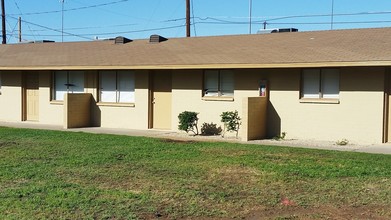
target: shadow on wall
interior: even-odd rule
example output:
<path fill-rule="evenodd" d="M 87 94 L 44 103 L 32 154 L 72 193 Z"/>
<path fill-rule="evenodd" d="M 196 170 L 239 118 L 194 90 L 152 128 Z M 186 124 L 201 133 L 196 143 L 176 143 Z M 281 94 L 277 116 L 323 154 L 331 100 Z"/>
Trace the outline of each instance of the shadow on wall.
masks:
<path fill-rule="evenodd" d="M 91 101 L 91 120 L 90 118 L 91 123 L 91 127 L 101 127 L 101 111 L 99 107 L 95 98 L 92 98 Z"/>
<path fill-rule="evenodd" d="M 2 86 L 7 87 L 16 87 L 20 88 L 22 85 L 22 72 L 20 71 L 2 71 L 1 74 L 1 80 Z"/>
<path fill-rule="evenodd" d="M 281 133 L 281 119 L 273 105 L 269 100 L 267 112 L 268 115 L 267 120 L 267 138 L 272 138 L 280 135 Z"/>

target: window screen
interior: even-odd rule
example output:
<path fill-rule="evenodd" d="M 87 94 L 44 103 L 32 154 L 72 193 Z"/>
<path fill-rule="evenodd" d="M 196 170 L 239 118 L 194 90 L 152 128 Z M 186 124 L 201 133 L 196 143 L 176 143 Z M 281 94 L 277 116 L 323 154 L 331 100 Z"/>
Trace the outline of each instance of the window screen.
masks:
<path fill-rule="evenodd" d="M 125 103 L 131 103 L 135 101 L 135 82 L 134 73 L 131 71 L 100 71 L 100 102 Z"/>
<path fill-rule="evenodd" d="M 56 100 L 62 101 L 64 98 L 64 94 L 69 93 L 83 93 L 84 91 L 84 72 L 82 71 L 56 71 L 54 74 L 54 86 L 53 99 Z"/>
<path fill-rule="evenodd" d="M 119 71 L 117 81 L 118 79 L 118 97 L 117 102 L 130 103 L 135 101 L 134 92 L 135 90 L 134 75 L 132 72 L 128 71 Z"/>
<path fill-rule="evenodd" d="M 218 96 L 219 86 L 219 72 L 216 70 L 212 70 L 210 71 L 205 71 L 204 80 L 204 86 L 205 96 Z"/>
<path fill-rule="evenodd" d="M 67 71 L 59 71 L 55 72 L 55 79 L 54 84 L 55 88 L 54 89 L 55 93 L 54 98 L 56 100 L 63 100 L 64 98 L 64 94 L 66 94 L 68 90 L 66 89 L 68 88 L 67 85 L 68 82 L 67 77 Z"/>
<path fill-rule="evenodd" d="M 114 71 L 103 71 L 101 72 L 100 73 L 100 101 L 103 102 L 116 102 L 116 72 Z"/>
<path fill-rule="evenodd" d="M 322 90 L 323 98 L 328 98 L 335 99 L 339 98 L 339 74 L 338 70 L 334 69 L 326 69 L 322 71 Z"/>
<path fill-rule="evenodd" d="M 232 71 L 228 70 L 224 70 L 220 72 L 220 87 L 221 95 L 224 96 L 233 96 L 234 94 L 234 75 Z"/>
<path fill-rule="evenodd" d="M 204 74 L 204 96 L 233 96 L 234 94 L 234 75 L 233 71 L 229 70 L 207 70 Z"/>
<path fill-rule="evenodd" d="M 319 98 L 320 90 L 320 83 L 319 85 L 320 77 L 320 70 L 305 70 L 303 73 L 303 98 Z"/>
<path fill-rule="evenodd" d="M 302 98 L 311 98 L 322 99 L 320 98 L 329 99 L 339 99 L 339 69 L 307 69 L 303 70 L 302 77 Z"/>

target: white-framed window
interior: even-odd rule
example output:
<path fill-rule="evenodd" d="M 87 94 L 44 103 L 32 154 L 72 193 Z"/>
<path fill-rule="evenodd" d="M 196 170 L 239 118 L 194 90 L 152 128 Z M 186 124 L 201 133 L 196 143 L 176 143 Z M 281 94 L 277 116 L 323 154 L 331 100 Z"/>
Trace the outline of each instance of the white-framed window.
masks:
<path fill-rule="evenodd" d="M 111 71 L 100 71 L 99 74 L 100 93 L 99 100 L 100 102 L 115 103 L 135 103 L 135 79 L 134 72 L 129 70 L 119 70 L 117 71 L 113 70 Z"/>
<path fill-rule="evenodd" d="M 234 95 L 234 72 L 231 70 L 205 70 L 204 73 L 204 96 L 208 97 L 211 96 L 211 97 L 220 96 L 233 97 Z"/>
<path fill-rule="evenodd" d="M 316 99 L 339 99 L 340 86 L 339 88 L 340 74 L 339 69 L 304 69 L 302 73 L 302 83 L 301 98 Z"/>
<path fill-rule="evenodd" d="M 64 100 L 64 94 L 69 93 L 84 93 L 84 72 L 82 71 L 55 71 L 53 74 L 53 93 L 52 98 L 53 100 L 62 101 Z"/>

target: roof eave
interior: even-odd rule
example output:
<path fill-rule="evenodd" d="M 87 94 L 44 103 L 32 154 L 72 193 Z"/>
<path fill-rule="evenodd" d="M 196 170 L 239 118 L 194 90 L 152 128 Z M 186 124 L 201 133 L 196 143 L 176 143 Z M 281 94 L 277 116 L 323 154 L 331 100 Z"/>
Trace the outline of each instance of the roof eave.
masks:
<path fill-rule="evenodd" d="M 146 65 L 124 66 L 25 66 L 21 67 L 15 66 L 1 67 L 0 65 L 0 70 L 102 70 L 123 69 L 144 70 L 167 69 L 259 69 L 282 68 L 308 68 L 331 67 L 351 67 L 370 66 L 374 67 L 391 66 L 391 61 L 359 61 L 355 62 L 325 62 L 303 63 L 280 63 L 258 64 L 197 64 L 175 65 Z"/>

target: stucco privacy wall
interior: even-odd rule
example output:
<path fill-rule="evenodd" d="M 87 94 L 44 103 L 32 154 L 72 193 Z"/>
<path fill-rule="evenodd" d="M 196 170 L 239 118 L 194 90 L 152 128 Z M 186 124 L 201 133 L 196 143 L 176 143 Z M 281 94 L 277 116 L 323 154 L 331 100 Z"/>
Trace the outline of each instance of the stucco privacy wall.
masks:
<path fill-rule="evenodd" d="M 0 106 L 0 120 L 8 122 L 17 122 L 21 121 L 22 111 L 21 113 L 22 105 L 21 107 L 22 100 L 21 102 L 22 95 L 21 82 L 21 77 L 22 75 L 20 71 L 1 71 L 1 79 L 2 87 L 1 85 Z"/>
<path fill-rule="evenodd" d="M 242 119 L 242 134 L 241 139 L 246 141 L 253 140 L 266 139 L 267 107 L 268 101 L 267 97 L 248 97 L 243 99 L 243 103 L 242 110 L 243 108 L 242 114 L 243 112 Z"/>
<path fill-rule="evenodd" d="M 200 129 L 203 123 L 214 123 L 223 128 L 223 125 L 220 121 L 220 116 L 223 111 L 238 111 L 241 117 L 243 114 L 242 110 L 243 98 L 245 97 L 258 96 L 258 82 L 266 77 L 258 70 L 234 70 L 235 74 L 235 82 L 234 101 L 207 101 L 202 99 L 203 77 L 203 70 L 173 70 L 172 81 L 172 130 L 178 130 L 178 114 L 184 111 L 194 111 L 199 113 L 199 125 Z M 228 134 L 227 132 L 227 136 L 234 136 L 234 133 Z"/>
<path fill-rule="evenodd" d="M 64 95 L 64 123 L 63 127 L 66 129 L 70 128 L 91 127 L 91 106 L 92 95 L 88 93 L 80 94 L 71 94 L 69 93 Z"/>
<path fill-rule="evenodd" d="M 269 111 L 268 132 L 287 132 L 287 138 L 327 140 L 331 140 L 335 141 L 343 139 L 347 139 L 355 142 L 366 143 L 382 143 L 384 81 L 384 68 L 356 67 L 358 68 L 341 68 L 340 75 L 340 104 L 299 103 L 300 75 L 300 70 L 270 70 L 269 78 L 270 86 L 270 100 Z"/>

